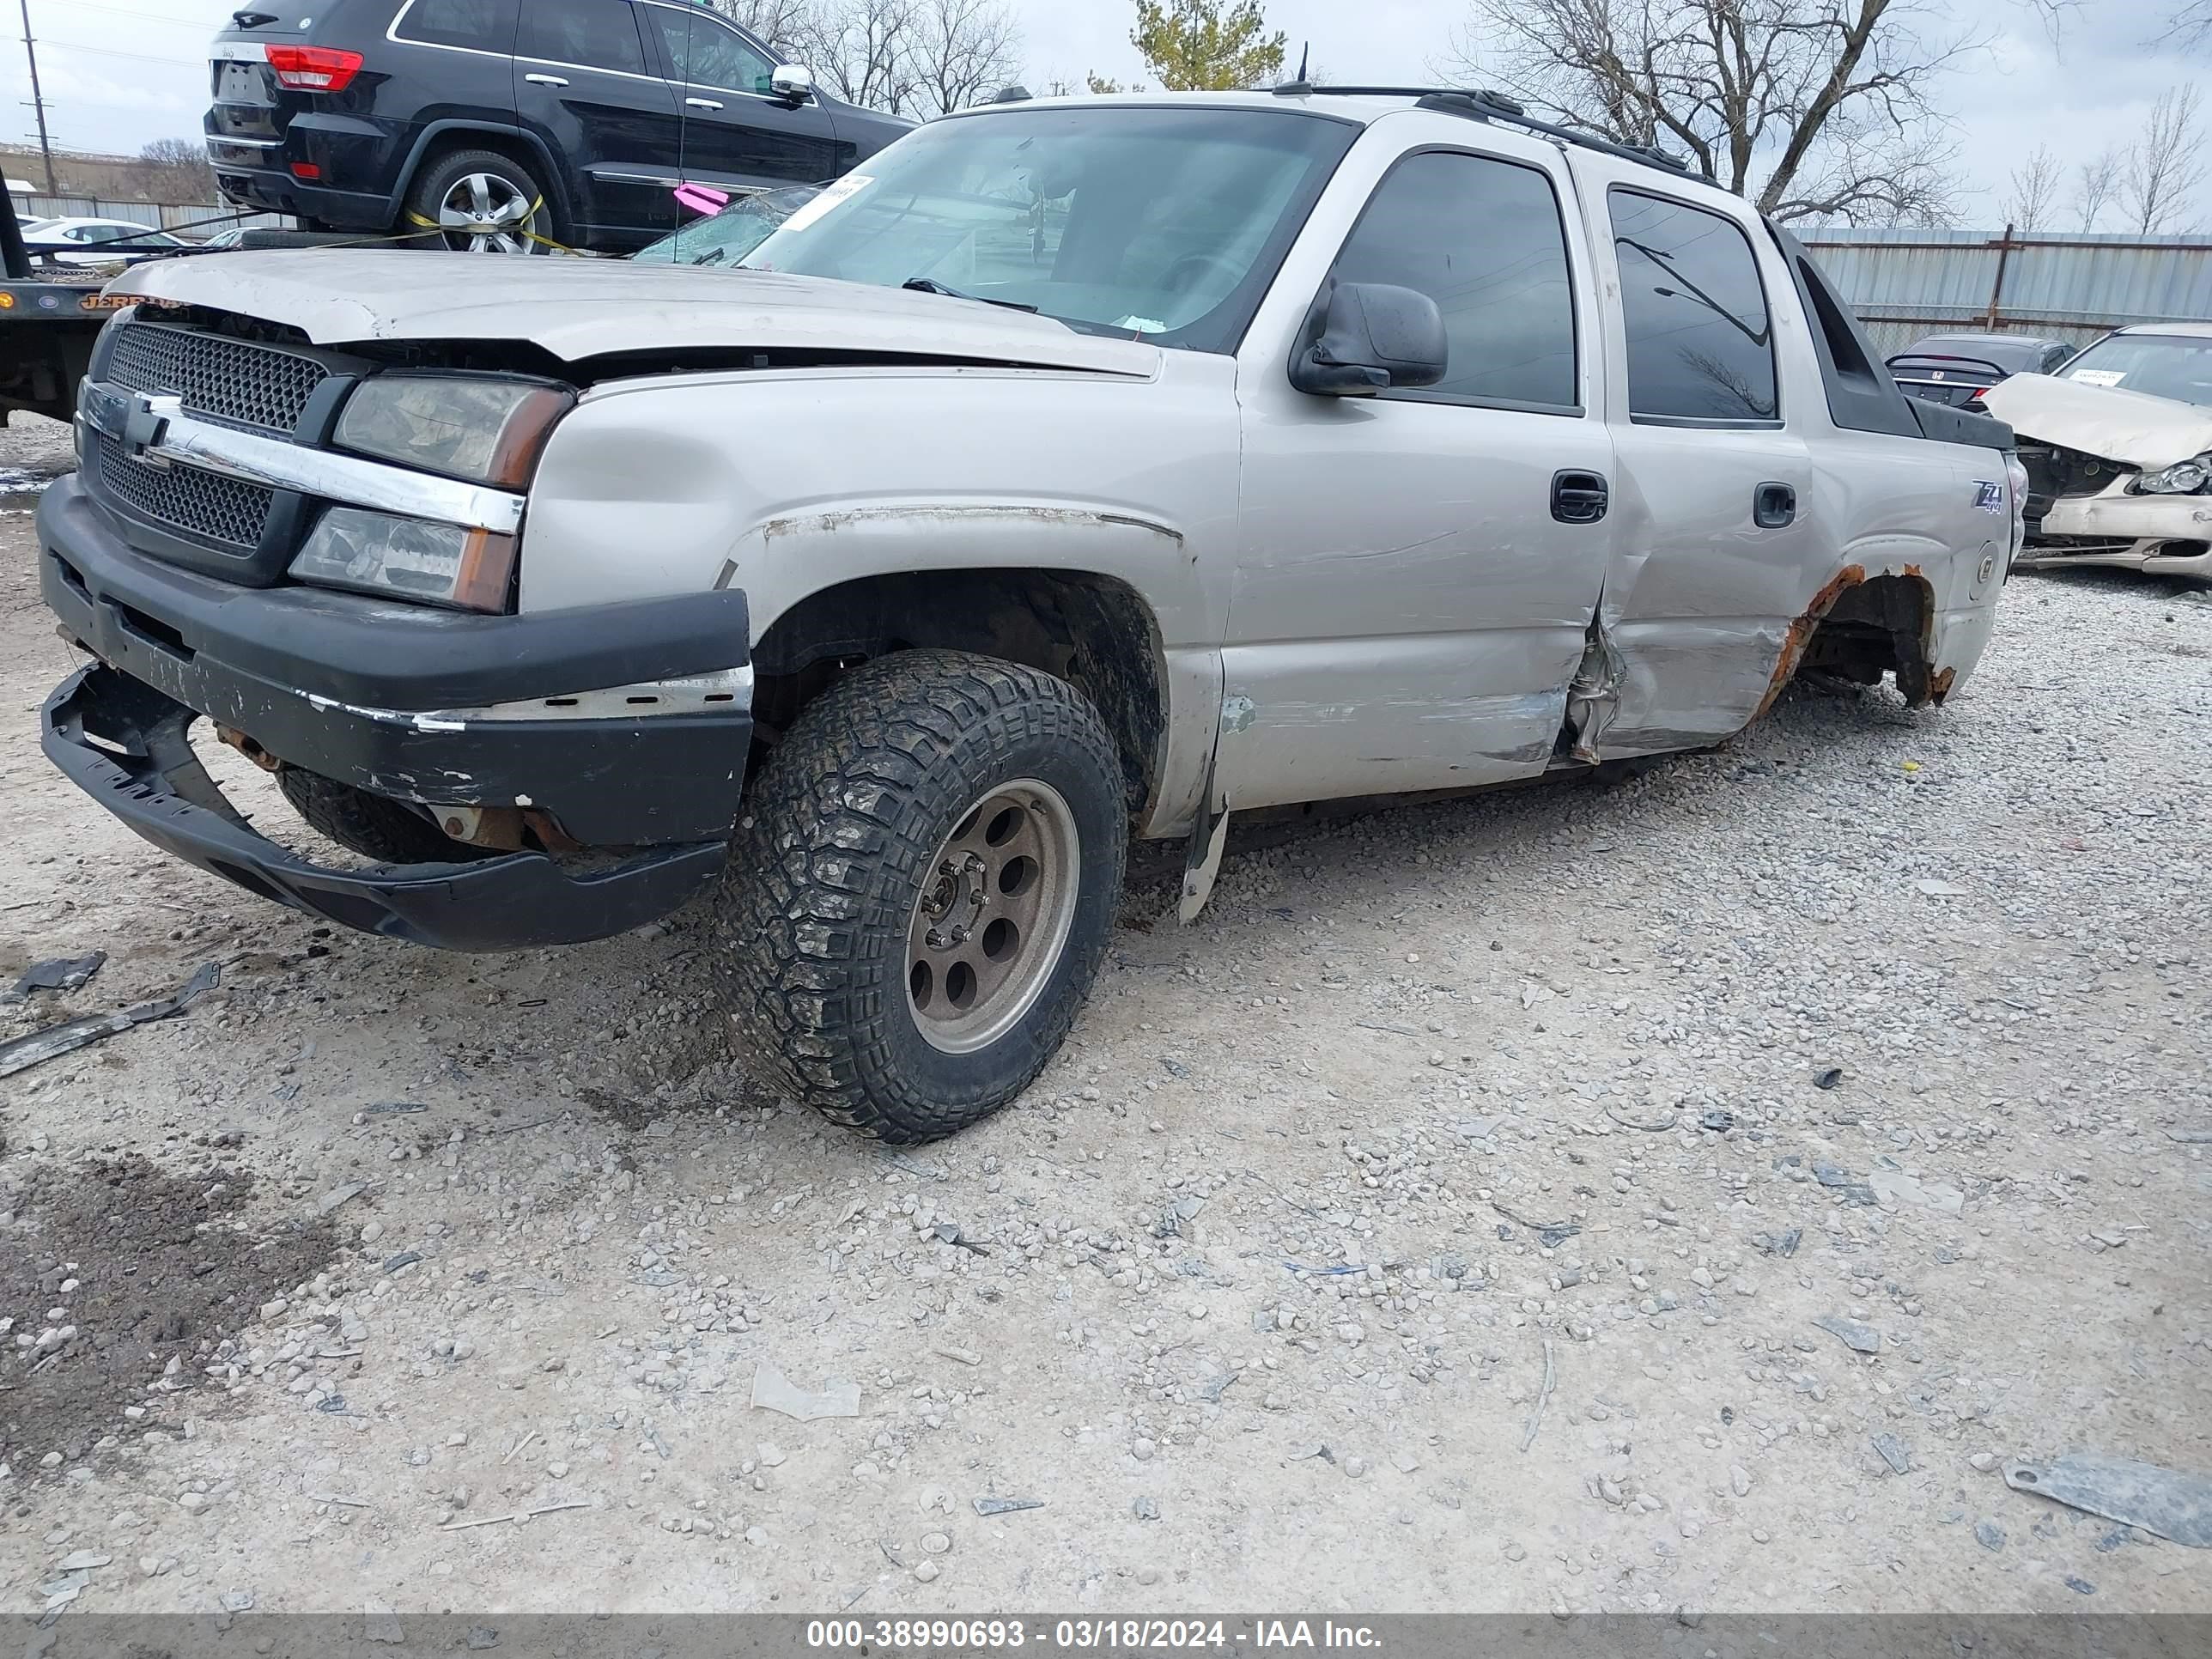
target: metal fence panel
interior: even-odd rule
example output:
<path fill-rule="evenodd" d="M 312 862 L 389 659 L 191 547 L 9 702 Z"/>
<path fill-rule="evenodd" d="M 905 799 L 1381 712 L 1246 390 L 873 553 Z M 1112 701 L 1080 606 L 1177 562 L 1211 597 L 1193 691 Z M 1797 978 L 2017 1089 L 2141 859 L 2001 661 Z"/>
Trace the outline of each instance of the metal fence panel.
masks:
<path fill-rule="evenodd" d="M 1869 228 L 1821 230 L 1802 238 L 1857 313 L 1881 352 L 1893 354 L 1927 332 L 1995 327 L 2083 344 L 2124 324 L 2212 319 L 2212 241 L 2197 236 L 2148 236 L 2104 234 L 2064 234 Z"/>

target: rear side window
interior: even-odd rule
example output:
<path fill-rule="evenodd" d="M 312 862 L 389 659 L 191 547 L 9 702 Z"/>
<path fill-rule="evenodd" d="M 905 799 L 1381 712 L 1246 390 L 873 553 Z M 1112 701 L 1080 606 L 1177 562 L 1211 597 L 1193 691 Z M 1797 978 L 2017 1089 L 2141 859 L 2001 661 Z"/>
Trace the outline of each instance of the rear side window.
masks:
<path fill-rule="evenodd" d="M 773 65 L 732 30 L 701 15 L 696 8 L 647 5 L 641 9 L 650 26 L 659 31 L 665 59 L 673 79 L 694 84 L 738 91 L 769 92 Z"/>
<path fill-rule="evenodd" d="M 1429 295 L 1443 314 L 1449 345 L 1445 378 L 1434 388 L 1382 394 L 1395 398 L 1566 410 L 1577 406 L 1575 322 L 1564 228 L 1551 182 L 1542 172 L 1528 166 L 1457 152 L 1430 151 L 1401 161 L 1378 187 L 1339 257 L 1334 274 L 1341 282 L 1391 283 Z"/>
<path fill-rule="evenodd" d="M 520 0 L 413 0 L 395 24 L 394 35 L 401 40 L 505 53 L 513 48 Z"/>
<path fill-rule="evenodd" d="M 1733 222 L 1719 215 L 1615 186 L 1607 196 L 1620 278 L 1632 416 L 1660 421 L 1772 424 L 1779 415 L 1770 313 L 1748 238 Z"/>
<path fill-rule="evenodd" d="M 515 50 L 518 55 L 569 64 L 639 74 L 646 72 L 646 59 L 629 0 L 538 0 L 526 7 Z"/>

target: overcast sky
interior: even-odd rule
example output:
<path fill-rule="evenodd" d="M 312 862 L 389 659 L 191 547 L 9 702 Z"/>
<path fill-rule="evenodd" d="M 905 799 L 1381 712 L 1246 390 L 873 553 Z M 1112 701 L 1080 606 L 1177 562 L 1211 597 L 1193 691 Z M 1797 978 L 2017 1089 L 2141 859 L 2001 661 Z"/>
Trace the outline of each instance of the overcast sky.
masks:
<path fill-rule="evenodd" d="M 2186 61 L 2154 40 L 2172 0 L 2079 0 L 2055 45 L 2020 0 L 1928 0 L 1954 27 L 1987 36 L 1990 46 L 1950 76 L 1939 98 L 1955 113 L 1958 166 L 1970 222 L 1994 227 L 2001 219 L 2008 173 L 2023 150 L 2044 143 L 2070 162 L 2133 139 L 2156 94 L 2188 79 L 2212 80 L 2212 55 Z M 207 96 L 204 43 L 241 0 L 29 0 L 50 120 L 58 144 L 88 149 L 131 153 L 153 138 L 196 135 Z M 1264 0 L 1270 22 L 1289 33 L 1293 66 L 1301 42 L 1310 41 L 1315 61 L 1339 79 L 1424 80 L 1467 13 L 1456 0 Z M 1129 39 L 1132 0 L 1007 0 L 1024 27 L 1026 80 L 1036 88 L 1055 78 L 1078 82 L 1088 70 L 1127 82 L 1144 75 Z M 8 112 L 0 136 L 20 139 L 33 131 L 21 49 L 0 41 Z M 2204 191 L 2191 215 L 2191 228 L 2212 229 L 2212 190 Z M 13 34 L 16 0 L 0 0 L 9 15 L 3 34 Z M 312 14 L 315 0 L 276 0 Z"/>

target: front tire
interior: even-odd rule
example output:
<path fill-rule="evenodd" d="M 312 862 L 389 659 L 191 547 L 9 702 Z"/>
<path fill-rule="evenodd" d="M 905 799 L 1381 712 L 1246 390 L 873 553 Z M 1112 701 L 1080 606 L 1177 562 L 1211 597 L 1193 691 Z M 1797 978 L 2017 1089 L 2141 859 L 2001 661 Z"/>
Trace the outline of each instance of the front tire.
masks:
<path fill-rule="evenodd" d="M 1029 1086 L 1060 1046 L 1095 977 L 1121 895 L 1127 820 L 1117 754 L 1097 709 L 1067 683 L 1036 669 L 971 653 L 914 650 L 857 669 L 806 708 L 780 744 L 752 788 L 718 900 L 714 923 L 718 972 L 735 1030 L 793 1092 L 834 1121 L 898 1145 L 945 1136 L 998 1110 Z"/>

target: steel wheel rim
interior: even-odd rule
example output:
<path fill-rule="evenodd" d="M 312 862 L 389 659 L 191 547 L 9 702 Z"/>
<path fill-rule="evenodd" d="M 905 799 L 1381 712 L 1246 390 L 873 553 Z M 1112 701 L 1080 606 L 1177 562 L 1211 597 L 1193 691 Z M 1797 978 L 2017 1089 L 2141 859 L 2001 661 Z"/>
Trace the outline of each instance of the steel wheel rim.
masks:
<path fill-rule="evenodd" d="M 965 811 L 925 866 L 909 922 L 905 969 L 908 1010 L 921 1036 L 943 1054 L 972 1054 L 1000 1040 L 1033 1008 L 1058 964 L 1073 920 L 1079 884 L 1080 838 L 1072 810 L 1060 792 L 1039 780 L 1022 779 L 994 787 Z"/>
<path fill-rule="evenodd" d="M 488 173 L 472 173 L 454 180 L 439 205 L 437 224 L 447 247 L 458 251 L 511 254 L 528 253 L 533 245 L 529 238 L 537 229 L 537 208 L 532 199 L 510 180 Z"/>

